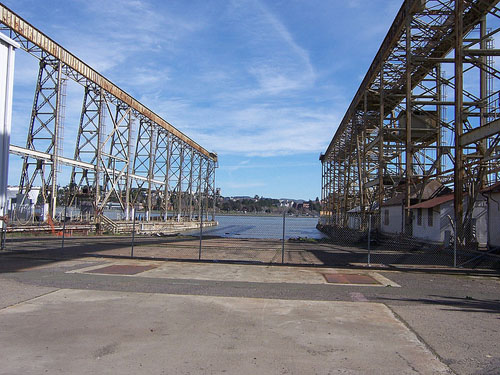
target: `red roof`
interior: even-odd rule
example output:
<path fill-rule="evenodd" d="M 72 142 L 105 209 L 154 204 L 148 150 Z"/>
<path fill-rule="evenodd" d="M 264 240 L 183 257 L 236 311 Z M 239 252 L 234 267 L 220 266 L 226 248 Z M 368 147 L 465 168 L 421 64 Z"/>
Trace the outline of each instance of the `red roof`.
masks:
<path fill-rule="evenodd" d="M 416 204 L 409 207 L 410 209 L 419 208 L 431 208 L 435 207 L 452 200 L 454 199 L 454 194 L 448 194 L 446 195 L 439 196 L 437 197 L 429 200 Z"/>

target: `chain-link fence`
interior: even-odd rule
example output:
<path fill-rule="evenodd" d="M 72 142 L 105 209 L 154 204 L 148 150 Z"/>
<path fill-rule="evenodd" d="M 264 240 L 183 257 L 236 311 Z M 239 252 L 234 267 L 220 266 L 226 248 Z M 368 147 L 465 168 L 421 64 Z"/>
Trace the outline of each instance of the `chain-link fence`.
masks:
<path fill-rule="evenodd" d="M 473 218 L 466 220 L 462 227 L 462 233 L 456 230 L 457 226 L 456 221 L 450 214 L 442 215 L 432 210 L 417 209 L 409 218 L 405 218 L 401 210 L 396 211 L 399 215 L 395 214 L 388 209 L 382 209 L 382 215 L 375 213 L 352 213 L 336 220 L 325 220 L 319 224 L 319 228 L 328 235 L 328 241 L 338 246 L 338 253 L 329 255 L 335 263 L 339 262 L 344 264 L 361 263 L 379 266 L 433 266 L 477 268 L 475 267 L 500 268 L 500 248 L 489 242 L 487 220 L 481 217 Z"/>
<path fill-rule="evenodd" d="M 450 216 L 438 217 L 429 211 L 418 211 L 411 219 L 411 225 L 404 225 L 404 218 L 386 214 L 386 209 L 379 213 L 353 213 L 341 218 L 319 218 L 310 216 L 280 215 L 206 215 L 187 217 L 166 217 L 159 212 L 148 212 L 137 208 L 124 215 L 121 210 L 107 209 L 96 219 L 92 213 L 65 207 L 59 208 L 54 221 L 45 216 L 42 208 L 35 207 L 30 209 L 24 208 L 10 212 L 4 245 L 6 250 L 41 253 L 48 256 L 76 257 L 87 256 L 120 257 L 134 257 L 146 259 L 163 259 L 245 262 L 284 264 L 309 264 L 331 266 L 375 266 L 382 267 L 401 266 L 432 267 L 500 268 L 500 249 L 488 243 L 488 231 L 481 220 L 474 220 L 467 224 L 461 235 L 455 231 L 455 220 Z"/>

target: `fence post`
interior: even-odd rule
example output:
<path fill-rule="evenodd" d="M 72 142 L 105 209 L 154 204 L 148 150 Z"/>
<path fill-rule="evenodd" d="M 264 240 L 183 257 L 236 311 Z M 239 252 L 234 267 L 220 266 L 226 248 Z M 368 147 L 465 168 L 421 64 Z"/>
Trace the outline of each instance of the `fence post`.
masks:
<path fill-rule="evenodd" d="M 201 260 L 202 250 L 202 245 L 203 227 L 203 205 L 201 205 L 200 216 L 200 227 L 199 244 L 199 260 Z"/>
<path fill-rule="evenodd" d="M 63 223 L 62 238 L 61 248 L 64 249 L 65 237 L 66 222 L 67 208 L 67 204 L 65 204 L 64 213 Z"/>
<path fill-rule="evenodd" d="M 455 269 L 457 266 L 457 228 L 457 221 L 455 217 L 454 220 L 454 246 L 453 265 Z"/>
<path fill-rule="evenodd" d="M 369 267 L 371 267 L 371 214 L 369 214 L 368 217 L 368 256 L 367 260 L 368 266 Z"/>
<path fill-rule="evenodd" d="M 282 244 L 282 250 L 281 263 L 284 264 L 284 256 L 285 238 L 285 218 L 286 210 L 284 210 L 283 213 L 283 227 Z"/>
<path fill-rule="evenodd" d="M 134 250 L 135 232 L 136 217 L 135 212 L 135 207 L 132 208 L 133 222 L 132 235 L 131 252 L 131 258 L 133 258 Z"/>

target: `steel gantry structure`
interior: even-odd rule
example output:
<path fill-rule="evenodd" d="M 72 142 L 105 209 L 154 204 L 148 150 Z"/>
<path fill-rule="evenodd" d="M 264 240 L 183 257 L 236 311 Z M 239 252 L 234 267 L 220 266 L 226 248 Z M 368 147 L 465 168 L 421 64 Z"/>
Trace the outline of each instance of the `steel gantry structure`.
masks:
<path fill-rule="evenodd" d="M 397 190 L 404 192 L 405 226 L 411 225 L 410 196 L 412 190 L 430 180 L 437 180 L 453 189 L 455 217 L 459 239 L 471 214 L 472 203 L 482 188 L 500 180 L 500 122 L 499 87 L 500 71 L 495 67 L 494 58 L 500 55 L 500 50 L 493 47 L 500 30 L 500 10 L 497 6 L 498 0 L 405 0 L 327 149 L 320 157 L 322 164 L 322 221 L 332 225 L 347 225 L 347 211 L 357 208 L 361 213 L 379 212 L 385 200 L 393 196 Z"/>
<path fill-rule="evenodd" d="M 35 184 L 40 184 L 43 202 L 49 205 L 50 216 L 55 217 L 58 186 L 58 175 L 62 165 L 72 168 L 68 204 L 78 195 L 85 195 L 91 202 L 97 218 L 111 199 L 119 203 L 128 219 L 130 207 L 140 204 L 145 207 L 147 220 L 153 209 L 161 210 L 162 217 L 182 221 L 196 219 L 211 211 L 214 221 L 215 199 L 215 170 L 217 166 L 217 154 L 208 151 L 37 29 L 5 6 L 0 3 L 0 30 L 12 39 L 20 44 L 20 48 L 39 59 L 39 70 L 26 146 L 10 145 L 10 152 L 21 156 L 24 160 L 20 180 L 19 193 L 25 197 Z M 73 80 L 84 87 L 83 102 L 73 158 L 62 156 L 66 87 L 67 80 Z"/>

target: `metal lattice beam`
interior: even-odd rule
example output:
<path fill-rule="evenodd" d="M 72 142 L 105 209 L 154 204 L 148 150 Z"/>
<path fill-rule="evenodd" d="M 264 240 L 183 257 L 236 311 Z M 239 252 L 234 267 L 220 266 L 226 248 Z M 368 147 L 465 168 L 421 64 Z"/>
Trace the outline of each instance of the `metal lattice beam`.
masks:
<path fill-rule="evenodd" d="M 148 221 L 153 210 L 160 210 L 165 219 L 174 217 L 178 220 L 193 220 L 196 204 L 201 211 L 202 194 L 208 203 L 208 194 L 215 195 L 215 167 L 217 163 L 217 155 L 208 151 L 136 100 L 2 4 L 0 4 L 0 30 L 20 43 L 20 48 L 40 60 L 40 67 L 26 148 L 10 145 L 10 152 L 19 155 L 24 158 L 20 187 L 22 193 L 27 194 L 37 179 L 41 180 L 43 201 L 50 204 L 50 214 L 55 218 L 58 183 L 57 176 L 59 166 L 71 166 L 70 195 L 68 204 L 79 198 L 92 202 L 97 222 L 109 200 L 117 200 L 124 212 L 126 218 L 130 218 L 130 207 L 141 204 L 146 208 Z M 63 129 L 65 81 L 70 78 L 84 87 L 83 101 L 75 150 L 73 158 L 63 157 L 61 147 Z M 203 172 L 202 166 L 211 166 L 207 172 Z"/>
<path fill-rule="evenodd" d="M 500 51 L 494 48 L 493 41 L 500 30 L 498 0 L 405 0 L 325 153 L 321 158 L 323 165 L 322 192 L 324 219 L 335 224 L 352 208 L 361 206 L 361 211 L 374 209 L 402 189 L 405 197 L 406 216 L 405 225 L 410 226 L 410 192 L 420 183 L 436 179 L 455 189 L 455 216 L 461 231 L 470 217 L 472 204 L 481 188 L 499 180 L 500 138 L 496 121 L 500 108 L 498 97 L 500 75 L 493 63 L 493 57 L 498 56 Z M 468 211 L 463 213 L 463 204 L 465 196 L 469 200 Z M 351 180 L 356 171 L 357 179 Z"/>

